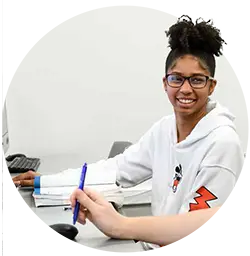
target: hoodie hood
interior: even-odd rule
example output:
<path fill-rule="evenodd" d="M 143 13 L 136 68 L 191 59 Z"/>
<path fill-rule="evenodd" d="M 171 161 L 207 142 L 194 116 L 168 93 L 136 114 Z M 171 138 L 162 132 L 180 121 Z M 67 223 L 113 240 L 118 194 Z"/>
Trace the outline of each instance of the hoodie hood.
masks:
<path fill-rule="evenodd" d="M 215 101 L 209 100 L 207 104 L 207 115 L 202 118 L 197 124 L 193 130 L 187 138 L 183 141 L 177 144 L 176 146 L 181 147 L 186 147 L 202 139 L 207 136 L 216 129 L 223 126 L 227 126 L 232 128 L 232 129 L 236 130 L 236 128 L 233 122 L 235 118 L 235 116 L 226 108 L 222 106 L 217 102 Z"/>

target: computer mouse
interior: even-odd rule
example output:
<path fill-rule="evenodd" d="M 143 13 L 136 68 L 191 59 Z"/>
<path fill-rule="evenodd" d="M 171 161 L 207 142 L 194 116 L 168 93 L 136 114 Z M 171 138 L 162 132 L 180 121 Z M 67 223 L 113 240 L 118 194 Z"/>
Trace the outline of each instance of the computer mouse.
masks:
<path fill-rule="evenodd" d="M 50 225 L 51 228 L 63 236 L 71 240 L 75 240 L 74 239 L 78 233 L 78 229 L 74 226 L 70 224 L 62 223 L 58 223 L 56 224 Z"/>

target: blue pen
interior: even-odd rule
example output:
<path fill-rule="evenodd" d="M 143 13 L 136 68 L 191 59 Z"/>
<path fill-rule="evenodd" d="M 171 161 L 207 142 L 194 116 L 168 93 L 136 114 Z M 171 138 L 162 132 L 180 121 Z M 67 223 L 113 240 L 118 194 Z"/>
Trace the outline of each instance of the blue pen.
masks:
<path fill-rule="evenodd" d="M 85 163 L 82 168 L 82 170 L 80 180 L 79 186 L 78 188 L 82 190 L 83 190 L 84 186 L 84 183 L 87 170 L 87 163 Z M 76 222 L 77 221 L 79 212 L 80 206 L 79 202 L 77 200 L 75 207 L 73 215 L 73 222 L 74 226 Z"/>

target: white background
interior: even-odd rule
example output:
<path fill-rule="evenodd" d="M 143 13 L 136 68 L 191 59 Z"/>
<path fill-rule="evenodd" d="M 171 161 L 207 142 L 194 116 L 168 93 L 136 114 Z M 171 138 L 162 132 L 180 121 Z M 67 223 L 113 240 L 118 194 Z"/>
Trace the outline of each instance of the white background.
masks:
<path fill-rule="evenodd" d="M 235 114 L 237 127 L 244 149 L 248 151 L 249 131 L 248 75 L 249 71 L 248 53 L 248 1 L 194 1 L 181 1 L 151 0 L 104 0 L 79 1 L 49 0 L 40 1 L 34 0 L 0 0 L 1 47 L 0 70 L 9 72 L 8 115 L 10 142 L 10 152 L 22 152 L 28 155 L 37 156 L 65 153 L 81 153 L 89 163 L 107 156 L 112 143 L 116 140 L 129 140 L 135 143 L 144 132 L 148 130 L 153 123 L 163 116 L 172 113 L 172 108 L 163 89 L 162 80 L 164 73 L 165 60 L 169 51 L 167 39 L 164 32 L 177 20 L 175 8 L 192 8 L 193 15 L 201 15 L 216 16 L 216 22 L 224 25 L 225 38 L 232 41 L 232 48 L 226 48 L 225 53 L 217 62 L 216 77 L 218 84 L 214 98 L 227 107 Z"/>

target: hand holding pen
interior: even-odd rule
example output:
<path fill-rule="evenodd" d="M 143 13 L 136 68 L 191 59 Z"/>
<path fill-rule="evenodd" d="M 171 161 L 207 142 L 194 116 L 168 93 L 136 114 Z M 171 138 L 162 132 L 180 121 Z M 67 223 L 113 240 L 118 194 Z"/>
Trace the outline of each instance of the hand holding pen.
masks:
<path fill-rule="evenodd" d="M 83 225 L 85 224 L 87 219 L 91 222 L 100 230 L 106 235 L 110 237 L 117 238 L 123 238 L 120 230 L 124 227 L 126 227 L 128 222 L 129 218 L 124 216 L 117 212 L 111 203 L 107 201 L 103 195 L 93 189 L 87 187 L 83 190 L 77 189 L 72 193 L 70 198 L 72 210 L 74 210 L 77 200 L 80 204 L 80 209 L 78 217 L 77 222 Z"/>
<path fill-rule="evenodd" d="M 78 189 L 83 190 L 84 186 L 85 178 L 87 170 L 87 163 L 85 163 L 82 168 L 82 169 L 79 185 Z M 76 221 L 77 221 L 80 208 L 80 205 L 78 201 L 76 199 L 76 204 L 74 209 L 73 218 L 73 223 L 75 226 Z"/>

